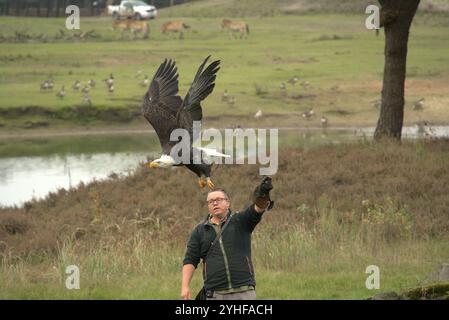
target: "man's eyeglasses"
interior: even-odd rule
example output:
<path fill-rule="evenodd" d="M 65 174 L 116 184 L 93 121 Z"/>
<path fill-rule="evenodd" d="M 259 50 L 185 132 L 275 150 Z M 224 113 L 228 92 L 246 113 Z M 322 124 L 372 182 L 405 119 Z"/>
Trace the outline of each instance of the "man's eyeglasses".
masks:
<path fill-rule="evenodd" d="M 213 199 L 207 200 L 208 205 L 213 205 L 216 201 L 217 203 L 218 204 L 219 204 L 228 199 L 224 198 L 215 198 L 217 199 Z"/>

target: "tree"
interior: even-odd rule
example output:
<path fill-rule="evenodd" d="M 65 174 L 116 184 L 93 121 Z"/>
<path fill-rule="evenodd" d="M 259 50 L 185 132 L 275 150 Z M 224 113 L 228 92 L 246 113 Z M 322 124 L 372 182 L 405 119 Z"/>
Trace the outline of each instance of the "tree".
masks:
<path fill-rule="evenodd" d="M 385 60 L 383 82 L 381 107 L 380 114 L 374 136 L 377 141 L 383 138 L 394 138 L 400 140 L 403 123 L 404 111 L 404 90 L 406 71 L 407 50 L 410 26 L 418 7 L 420 0 L 378 0 L 381 6 L 380 19 L 380 26 L 385 28 Z"/>
<path fill-rule="evenodd" d="M 47 0 L 47 18 L 50 17 L 52 9 L 53 9 L 53 0 Z"/>
<path fill-rule="evenodd" d="M 16 16 L 20 16 L 20 13 L 22 2 L 21 0 L 16 0 Z"/>
<path fill-rule="evenodd" d="M 61 0 L 55 0 L 56 4 L 55 2 L 55 11 L 54 15 L 55 17 L 59 17 L 60 10 L 61 6 Z"/>
<path fill-rule="evenodd" d="M 25 5 L 24 3 L 25 7 L 25 11 L 24 15 L 27 16 L 28 16 L 29 12 L 29 9 L 31 5 L 32 7 L 32 3 L 33 1 L 31 0 L 28 0 L 24 1 Z"/>

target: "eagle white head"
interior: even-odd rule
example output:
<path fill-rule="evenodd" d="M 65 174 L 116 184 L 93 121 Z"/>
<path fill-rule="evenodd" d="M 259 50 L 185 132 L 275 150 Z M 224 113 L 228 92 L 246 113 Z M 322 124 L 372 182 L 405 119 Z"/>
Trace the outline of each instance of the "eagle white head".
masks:
<path fill-rule="evenodd" d="M 175 163 L 175 161 L 171 156 L 163 154 L 159 159 L 156 159 L 152 161 L 149 165 L 150 168 L 156 168 L 160 167 L 161 168 L 165 168 L 173 166 Z"/>

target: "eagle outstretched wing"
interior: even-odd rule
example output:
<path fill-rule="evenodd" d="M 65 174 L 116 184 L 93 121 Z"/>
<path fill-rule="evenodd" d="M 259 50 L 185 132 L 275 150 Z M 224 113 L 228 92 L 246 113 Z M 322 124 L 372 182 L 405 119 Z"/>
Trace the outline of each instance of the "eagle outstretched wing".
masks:
<path fill-rule="evenodd" d="M 208 56 L 200 66 L 197 72 L 189 90 L 185 97 L 181 107 L 178 111 L 177 115 L 179 126 L 189 131 L 192 141 L 196 140 L 197 137 L 193 136 L 193 121 L 202 121 L 202 108 L 200 102 L 206 98 L 214 89 L 215 85 L 216 74 L 220 68 L 219 65 L 221 60 L 213 61 L 205 70 L 204 68 L 210 56 Z"/>
<path fill-rule="evenodd" d="M 164 154 L 170 154 L 170 149 L 178 142 L 174 141 L 170 141 L 170 136 L 171 132 L 179 127 L 177 119 L 177 114 L 182 105 L 182 99 L 177 95 L 178 91 L 178 77 L 176 65 L 174 61 L 165 59 L 156 72 L 151 82 L 148 90 L 144 98 L 143 109 L 143 115 L 153 127 L 157 134 Z"/>
<path fill-rule="evenodd" d="M 187 129 L 190 135 L 191 143 L 198 137 L 193 137 L 193 121 L 202 121 L 202 110 L 200 102 L 206 98 L 213 90 L 215 85 L 216 74 L 219 69 L 220 60 L 212 62 L 207 68 L 204 68 L 210 56 L 208 56 L 200 66 L 193 81 L 184 101 L 178 96 L 178 78 L 177 69 L 174 61 L 166 59 L 160 66 L 154 75 L 144 99 L 143 108 L 143 112 L 144 116 L 154 128 L 160 141 L 163 153 L 169 155 L 171 150 L 178 141 L 170 141 L 170 136 L 173 130 L 180 128 Z"/>

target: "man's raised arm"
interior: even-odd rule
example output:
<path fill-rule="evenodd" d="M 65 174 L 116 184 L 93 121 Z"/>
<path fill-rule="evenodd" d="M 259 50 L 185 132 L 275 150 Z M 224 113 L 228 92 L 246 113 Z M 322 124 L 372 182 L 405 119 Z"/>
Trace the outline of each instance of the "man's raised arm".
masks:
<path fill-rule="evenodd" d="M 253 199 L 255 206 L 254 208 L 256 212 L 261 213 L 262 213 L 266 210 L 270 210 L 274 205 L 274 201 L 271 200 L 269 194 L 270 192 L 273 188 L 272 183 L 272 179 L 269 177 L 265 177 L 260 185 L 255 188 L 253 195 Z"/>

